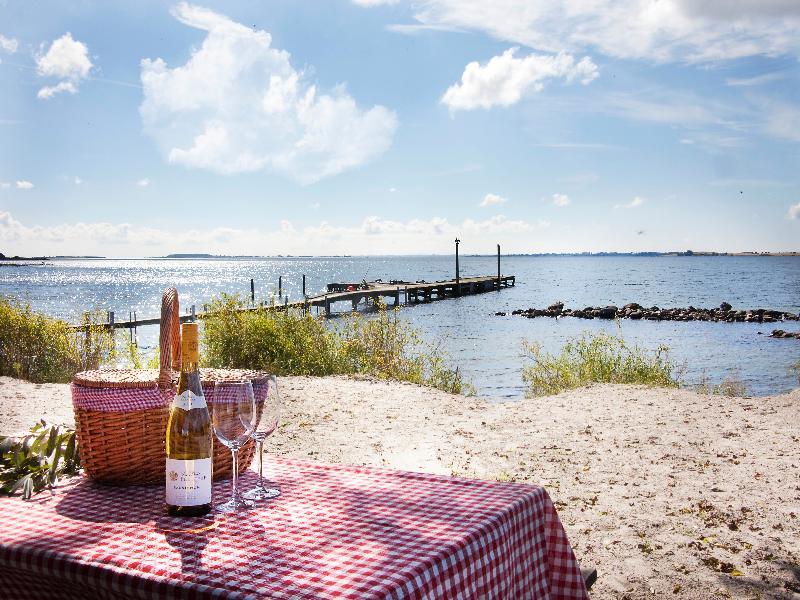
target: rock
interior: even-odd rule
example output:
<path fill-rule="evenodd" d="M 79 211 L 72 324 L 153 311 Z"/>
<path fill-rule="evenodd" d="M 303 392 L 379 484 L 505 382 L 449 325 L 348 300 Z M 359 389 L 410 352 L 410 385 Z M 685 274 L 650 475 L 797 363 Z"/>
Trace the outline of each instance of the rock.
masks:
<path fill-rule="evenodd" d="M 495 313 L 495 316 L 505 316 L 508 314 L 505 312 L 500 311 Z"/>
<path fill-rule="evenodd" d="M 732 309 L 732 305 L 726 302 L 723 302 L 720 306 L 720 310 L 724 312 L 728 312 Z"/>
<path fill-rule="evenodd" d="M 564 302 L 556 302 L 547 307 L 547 310 L 550 311 L 559 313 L 563 311 L 564 306 Z"/>
<path fill-rule="evenodd" d="M 597 317 L 605 319 L 612 319 L 616 317 L 618 310 L 616 306 L 607 306 L 598 310 L 594 312 Z"/>
<path fill-rule="evenodd" d="M 642 311 L 640 310 L 634 310 L 627 316 L 631 319 L 636 320 L 642 319 L 643 315 Z"/>
<path fill-rule="evenodd" d="M 627 312 L 630 311 L 642 310 L 642 306 L 636 303 L 630 303 L 625 305 L 624 305 L 622 310 Z"/>

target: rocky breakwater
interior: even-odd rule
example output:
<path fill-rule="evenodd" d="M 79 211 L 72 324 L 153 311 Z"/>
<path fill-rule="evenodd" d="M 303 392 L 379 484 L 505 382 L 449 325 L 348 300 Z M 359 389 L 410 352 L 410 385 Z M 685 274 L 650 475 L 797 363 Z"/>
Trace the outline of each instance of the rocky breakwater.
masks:
<path fill-rule="evenodd" d="M 763 309 L 736 310 L 726 301 L 717 308 L 696 308 L 692 306 L 685 308 L 662 308 L 655 306 L 647 308 L 635 303 L 629 303 L 620 308 L 613 305 L 602 307 L 588 307 L 581 309 L 564 308 L 564 304 L 559 302 L 542 309 L 533 308 L 513 310 L 511 314 L 529 318 L 544 317 L 572 317 L 586 319 L 622 319 L 664 321 L 692 321 L 770 323 L 788 321 L 799 321 L 800 315 L 782 311 Z M 496 312 L 496 316 L 506 316 L 507 312 Z"/>

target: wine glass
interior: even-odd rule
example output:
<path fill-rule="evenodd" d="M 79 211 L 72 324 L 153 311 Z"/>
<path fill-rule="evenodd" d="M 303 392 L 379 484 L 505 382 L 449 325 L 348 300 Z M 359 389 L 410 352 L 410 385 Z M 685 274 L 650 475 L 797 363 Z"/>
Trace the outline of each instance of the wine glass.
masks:
<path fill-rule="evenodd" d="M 241 497 L 238 493 L 238 452 L 244 443 L 248 441 L 253 431 L 256 410 L 252 385 L 249 381 L 239 382 L 217 382 L 214 387 L 211 415 L 213 431 L 219 441 L 230 449 L 232 454 L 232 490 L 231 499 L 216 507 L 216 511 L 226 513 L 234 512 L 239 509 L 252 507 L 253 503 Z"/>
<path fill-rule="evenodd" d="M 272 434 L 277 427 L 281 409 L 276 377 L 271 375 L 266 382 L 267 393 L 263 402 L 257 402 L 253 416 L 254 418 L 251 437 L 257 442 L 259 482 L 258 486 L 245 493 L 243 497 L 249 500 L 259 501 L 274 498 L 280 495 L 280 489 L 273 485 L 265 488 L 263 472 L 263 445 L 268 436 Z"/>

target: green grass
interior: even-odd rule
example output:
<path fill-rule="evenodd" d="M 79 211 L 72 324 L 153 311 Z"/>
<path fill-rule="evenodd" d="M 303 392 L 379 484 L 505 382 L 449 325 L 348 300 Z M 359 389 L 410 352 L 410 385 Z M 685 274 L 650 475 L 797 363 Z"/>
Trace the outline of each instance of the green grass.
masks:
<path fill-rule="evenodd" d="M 98 368 L 102 362 L 113 356 L 112 334 L 97 325 L 97 315 L 89 315 L 87 321 L 90 325 L 88 334 L 75 332 L 66 322 L 32 311 L 30 306 L 12 298 L 0 297 L 0 374 L 24 379 L 38 383 L 54 382 L 58 383 L 69 382 L 75 373 L 84 370 Z"/>
<path fill-rule="evenodd" d="M 241 312 L 246 303 L 238 296 L 223 295 L 213 300 L 209 308 L 213 316 L 204 319 L 203 338 L 203 364 L 211 367 L 260 369 L 279 375 L 311 375 L 360 374 L 421 384 L 454 393 L 464 393 L 472 391 L 457 369 L 449 367 L 446 355 L 437 347 L 425 343 L 416 331 L 398 317 L 396 310 L 387 310 L 384 305 L 378 304 L 377 314 L 369 318 L 356 314 L 332 322 L 296 311 L 257 310 Z"/>
<path fill-rule="evenodd" d="M 677 368 L 669 360 L 667 347 L 661 346 L 652 353 L 635 346 L 630 346 L 620 337 L 599 333 L 594 335 L 586 334 L 569 340 L 557 356 L 544 352 L 539 344 L 524 342 L 523 346 L 530 363 L 523 368 L 523 380 L 527 387 L 526 393 L 530 397 L 553 395 L 563 391 L 594 383 L 642 384 L 651 386 L 678 387 L 679 382 L 675 373 Z"/>

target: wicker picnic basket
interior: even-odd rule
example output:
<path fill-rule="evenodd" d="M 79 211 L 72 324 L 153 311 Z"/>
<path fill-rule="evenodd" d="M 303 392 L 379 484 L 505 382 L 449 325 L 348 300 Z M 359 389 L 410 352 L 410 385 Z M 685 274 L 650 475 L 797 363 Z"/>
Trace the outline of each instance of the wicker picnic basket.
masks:
<path fill-rule="evenodd" d="M 171 287 L 163 292 L 160 337 L 160 370 L 98 370 L 81 372 L 74 376 L 71 387 L 77 437 L 82 464 L 87 475 L 96 481 L 114 485 L 129 485 L 163 483 L 165 476 L 165 436 L 170 404 L 175 392 L 181 361 L 179 305 L 177 291 Z M 267 395 L 269 376 L 263 372 L 239 370 L 201 369 L 201 379 L 209 404 L 214 383 L 220 381 L 252 380 L 259 411 Z M 214 439 L 213 458 L 213 476 L 215 480 L 232 476 L 231 452 Z M 254 456 L 256 443 L 251 439 L 239 451 L 239 472 L 250 466 Z"/>

